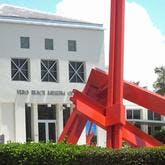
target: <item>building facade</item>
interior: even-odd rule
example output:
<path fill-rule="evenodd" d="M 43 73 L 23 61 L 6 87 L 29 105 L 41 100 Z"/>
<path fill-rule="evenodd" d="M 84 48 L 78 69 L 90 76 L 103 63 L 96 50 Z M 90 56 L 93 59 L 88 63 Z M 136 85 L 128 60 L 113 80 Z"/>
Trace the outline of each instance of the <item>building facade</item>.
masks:
<path fill-rule="evenodd" d="M 163 116 L 157 113 L 155 113 L 145 108 L 133 103 L 126 100 L 124 100 L 124 104 L 126 109 L 126 119 L 137 127 L 141 129 L 143 131 L 151 135 L 153 135 L 158 131 L 165 128 L 165 116 Z M 97 144 L 102 146 L 106 147 L 106 131 L 101 128 L 98 127 L 99 132 L 97 135 Z"/>
<path fill-rule="evenodd" d="M 82 90 L 89 75 L 91 68 L 96 66 L 100 68 L 104 68 L 104 30 L 102 25 L 75 20 L 62 17 L 51 14 L 43 13 L 26 9 L 22 9 L 17 7 L 3 5 L 0 9 L 0 73 L 1 77 L 0 82 L 0 135 L 3 135 L 5 143 L 9 141 L 20 142 L 25 142 L 29 140 L 37 141 L 47 141 L 51 140 L 56 141 L 61 133 L 72 110 L 72 105 L 69 98 L 72 94 L 72 89 Z M 85 143 L 85 130 L 84 130 L 78 144 Z"/>

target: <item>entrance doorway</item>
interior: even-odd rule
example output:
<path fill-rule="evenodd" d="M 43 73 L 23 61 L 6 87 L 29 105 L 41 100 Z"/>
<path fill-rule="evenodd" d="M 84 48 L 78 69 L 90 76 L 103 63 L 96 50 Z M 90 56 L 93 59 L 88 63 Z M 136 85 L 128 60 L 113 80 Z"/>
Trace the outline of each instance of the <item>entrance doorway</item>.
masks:
<path fill-rule="evenodd" d="M 45 142 L 50 141 L 56 142 L 56 125 L 55 121 L 45 120 L 41 121 L 38 122 L 39 137 L 39 141 Z"/>
<path fill-rule="evenodd" d="M 54 105 L 49 106 L 45 105 L 38 105 L 38 129 L 39 137 L 39 141 L 46 142 L 51 141 L 56 142 L 57 138 L 56 133 L 56 106 Z"/>

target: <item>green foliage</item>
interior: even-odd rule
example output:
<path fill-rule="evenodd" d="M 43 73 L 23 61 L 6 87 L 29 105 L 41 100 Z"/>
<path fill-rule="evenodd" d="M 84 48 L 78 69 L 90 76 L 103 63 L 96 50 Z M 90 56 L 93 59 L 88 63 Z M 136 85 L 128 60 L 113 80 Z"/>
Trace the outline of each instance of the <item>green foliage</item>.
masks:
<path fill-rule="evenodd" d="M 155 133 L 154 136 L 156 139 L 165 144 L 165 129 L 161 129 L 161 130 Z"/>
<path fill-rule="evenodd" d="M 3 165 L 60 165 L 108 165 L 131 164 L 129 165 L 138 164 L 138 165 L 143 164 L 147 165 L 154 164 L 160 164 L 158 165 L 164 164 L 165 160 L 165 146 L 153 148 L 130 149 L 114 150 L 104 149 L 106 148 L 83 146 L 73 145 L 62 143 L 58 144 L 50 143 L 45 144 L 43 143 L 31 143 L 23 144 L 12 143 L 8 144 L 0 144 L 0 164 Z"/>
<path fill-rule="evenodd" d="M 154 70 L 157 75 L 157 79 L 154 83 L 153 86 L 155 90 L 155 92 L 159 94 L 164 96 L 165 94 L 165 66 L 160 66 L 162 67 L 156 67 L 155 70 Z"/>

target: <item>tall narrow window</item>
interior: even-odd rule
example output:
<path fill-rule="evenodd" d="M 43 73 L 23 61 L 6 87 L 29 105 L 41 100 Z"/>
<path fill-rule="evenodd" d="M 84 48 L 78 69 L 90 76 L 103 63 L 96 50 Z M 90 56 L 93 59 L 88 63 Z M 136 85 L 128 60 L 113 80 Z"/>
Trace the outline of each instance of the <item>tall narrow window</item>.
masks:
<path fill-rule="evenodd" d="M 11 61 L 11 79 L 15 81 L 29 81 L 29 59 L 20 59 L 12 58 Z"/>
<path fill-rule="evenodd" d="M 69 118 L 70 114 L 70 107 L 68 107 L 65 103 L 63 106 L 63 126 L 64 128 Z"/>
<path fill-rule="evenodd" d="M 32 140 L 31 127 L 31 107 L 26 104 L 25 105 L 25 110 L 26 114 L 25 112 L 26 122 L 26 141 L 28 141 Z"/>
<path fill-rule="evenodd" d="M 41 79 L 42 81 L 51 82 L 57 82 L 57 61 L 49 60 L 41 60 Z"/>
<path fill-rule="evenodd" d="M 77 51 L 77 47 L 76 40 L 68 40 L 68 51 Z"/>
<path fill-rule="evenodd" d="M 127 119 L 132 119 L 132 110 L 128 110 L 126 111 L 127 113 Z"/>
<path fill-rule="evenodd" d="M 47 39 L 46 37 L 45 42 L 45 49 L 49 50 L 53 50 L 54 49 L 53 46 L 53 39 Z"/>
<path fill-rule="evenodd" d="M 30 42 L 29 39 L 30 41 L 29 37 L 20 37 L 20 47 L 22 48 L 26 48 L 27 50 L 30 46 Z"/>
<path fill-rule="evenodd" d="M 85 81 L 85 68 L 84 64 L 85 66 L 84 62 L 69 62 L 69 81 L 72 82 L 84 83 Z"/>

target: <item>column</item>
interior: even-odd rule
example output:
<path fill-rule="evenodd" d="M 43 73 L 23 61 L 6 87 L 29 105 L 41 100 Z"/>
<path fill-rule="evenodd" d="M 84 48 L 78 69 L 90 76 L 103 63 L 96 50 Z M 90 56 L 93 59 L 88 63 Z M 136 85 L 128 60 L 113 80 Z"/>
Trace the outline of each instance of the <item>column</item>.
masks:
<path fill-rule="evenodd" d="M 165 123 L 165 116 L 161 115 L 161 121 L 164 123 Z M 161 129 L 165 129 L 165 127 L 163 123 L 163 127 L 162 125 Z"/>
<path fill-rule="evenodd" d="M 70 103 L 70 115 L 72 113 L 75 106 L 73 103 Z"/>
<path fill-rule="evenodd" d="M 25 113 L 25 103 L 20 101 L 21 102 L 16 101 L 15 104 L 15 141 L 18 142 L 22 143 L 26 142 L 26 128 Z"/>
<path fill-rule="evenodd" d="M 38 142 L 39 137 L 38 130 L 38 108 L 37 104 L 32 104 L 31 113 L 31 123 L 32 135 L 32 139 L 35 141 L 33 142 Z"/>
<path fill-rule="evenodd" d="M 56 130 L 57 134 L 57 140 L 61 134 L 63 130 L 63 104 L 57 104 L 56 107 L 56 126 L 57 132 Z"/>
<path fill-rule="evenodd" d="M 142 108 L 141 111 L 141 120 L 147 121 L 148 119 L 148 110 L 144 108 Z M 148 133 L 148 124 L 141 124 L 141 130 L 147 133 Z"/>

